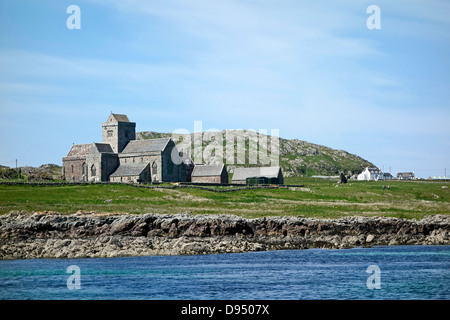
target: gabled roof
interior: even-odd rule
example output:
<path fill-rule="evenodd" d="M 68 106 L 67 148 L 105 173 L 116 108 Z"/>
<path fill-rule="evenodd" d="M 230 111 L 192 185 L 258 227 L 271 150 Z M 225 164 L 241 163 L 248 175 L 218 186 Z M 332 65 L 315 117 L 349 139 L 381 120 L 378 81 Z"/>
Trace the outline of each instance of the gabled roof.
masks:
<path fill-rule="evenodd" d="M 74 156 L 86 156 L 89 152 L 110 153 L 114 153 L 110 144 L 98 143 L 92 143 L 88 144 L 83 144 L 73 145 L 68 154 L 67 157 Z"/>
<path fill-rule="evenodd" d="M 193 177 L 208 176 L 216 176 L 221 175 L 224 168 L 224 164 L 219 164 L 221 165 L 195 165 L 192 174 Z"/>
<path fill-rule="evenodd" d="M 137 140 L 131 140 L 122 151 L 122 154 L 131 153 L 141 153 L 146 152 L 163 151 L 168 143 L 171 139 L 169 138 L 163 138 L 159 139 Z"/>
<path fill-rule="evenodd" d="M 114 153 L 110 144 L 100 143 L 93 143 L 92 142 L 90 151 L 96 151 L 100 153 Z"/>
<path fill-rule="evenodd" d="M 89 152 L 91 145 L 92 144 L 78 144 L 76 145 L 74 144 L 67 155 L 68 157 L 71 156 L 84 156 Z"/>
<path fill-rule="evenodd" d="M 246 180 L 246 178 L 256 177 L 277 178 L 281 170 L 282 169 L 278 166 L 274 166 L 276 167 L 261 167 L 239 168 L 235 168 L 232 180 L 236 181 L 237 180 Z"/>
<path fill-rule="evenodd" d="M 414 177 L 414 172 L 397 172 L 397 177 Z"/>
<path fill-rule="evenodd" d="M 122 122 L 130 122 L 127 116 L 128 115 L 120 114 L 114 114 L 112 112 L 107 121 L 108 122 L 113 122 L 111 121 Z"/>
<path fill-rule="evenodd" d="M 141 174 L 149 165 L 149 163 L 132 163 L 128 164 L 121 164 L 113 174 L 111 174 L 111 177 L 130 176 L 136 176 Z"/>

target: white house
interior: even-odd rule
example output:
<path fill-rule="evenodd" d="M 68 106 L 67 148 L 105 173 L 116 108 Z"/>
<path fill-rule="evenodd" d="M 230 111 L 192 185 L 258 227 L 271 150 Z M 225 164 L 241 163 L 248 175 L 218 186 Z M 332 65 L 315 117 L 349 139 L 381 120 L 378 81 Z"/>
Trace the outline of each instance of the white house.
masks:
<path fill-rule="evenodd" d="M 366 167 L 363 171 L 362 173 L 357 176 L 357 180 L 373 180 L 371 181 L 383 180 L 384 178 L 383 173 L 380 169 L 376 168 L 372 168 Z"/>

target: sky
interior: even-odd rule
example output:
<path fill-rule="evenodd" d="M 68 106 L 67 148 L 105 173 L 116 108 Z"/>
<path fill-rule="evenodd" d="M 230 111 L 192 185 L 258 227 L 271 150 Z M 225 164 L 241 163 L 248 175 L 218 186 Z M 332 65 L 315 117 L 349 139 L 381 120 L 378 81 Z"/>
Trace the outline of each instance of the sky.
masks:
<path fill-rule="evenodd" d="M 138 131 L 172 132 L 179 128 L 194 132 L 194 121 L 202 121 L 202 129 L 253 129 L 278 130 L 281 138 L 303 140 L 356 154 L 388 172 L 413 171 L 420 177 L 450 175 L 450 2 L 443 0 L 392 1 L 370 0 L 313 1 L 287 0 L 93 0 L 87 1 L 69 0 L 0 0 L 0 164 L 10 166 L 37 166 L 47 163 L 61 164 L 73 144 L 101 142 L 101 125 L 111 113 L 127 114 Z M 68 29 L 67 22 L 73 13 L 66 10 L 71 4 L 80 7 L 80 29 Z M 372 4 L 380 8 L 380 29 L 369 29 L 366 22 L 373 14 L 366 9 Z"/>

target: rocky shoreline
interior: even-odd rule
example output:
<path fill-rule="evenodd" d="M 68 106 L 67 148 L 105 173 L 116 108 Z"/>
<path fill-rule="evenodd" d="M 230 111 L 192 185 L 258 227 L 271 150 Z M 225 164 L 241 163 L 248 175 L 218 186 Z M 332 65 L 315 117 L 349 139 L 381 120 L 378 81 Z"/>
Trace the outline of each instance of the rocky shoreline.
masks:
<path fill-rule="evenodd" d="M 316 219 L 289 217 L 279 217 L 248 219 L 230 215 L 205 215 L 193 216 L 185 214 L 166 215 L 150 214 L 137 215 L 127 214 L 107 214 L 80 212 L 69 215 L 52 212 L 27 213 L 22 211 L 0 216 L 0 259 L 67 258 L 84 258 L 159 255 L 180 255 L 230 253 L 269 250 L 304 249 L 309 248 L 336 248 L 367 247 L 385 245 L 450 245 L 450 215 L 432 215 L 420 220 L 410 220 L 381 217 L 349 217 L 338 219 Z"/>

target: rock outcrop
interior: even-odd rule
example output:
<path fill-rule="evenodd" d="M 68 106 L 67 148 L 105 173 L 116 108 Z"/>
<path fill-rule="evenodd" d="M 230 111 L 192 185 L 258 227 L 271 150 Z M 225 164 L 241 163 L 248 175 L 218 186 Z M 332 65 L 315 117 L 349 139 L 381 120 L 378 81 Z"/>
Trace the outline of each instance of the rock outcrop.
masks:
<path fill-rule="evenodd" d="M 450 245 L 450 217 L 446 215 L 428 216 L 421 220 L 410 220 L 381 217 L 348 217 L 334 220 L 330 219 L 315 219 L 288 217 L 279 217 L 248 219 L 230 215 L 204 215 L 194 216 L 182 214 L 168 215 L 146 214 L 142 215 L 120 214 L 115 215 L 79 212 L 75 214 L 65 215 L 53 212 L 39 213 L 13 212 L 0 217 L 0 259 L 59 258 L 111 257 L 124 256 L 209 254 L 269 250 L 316 248 L 349 248 L 357 246 L 400 245 Z"/>

